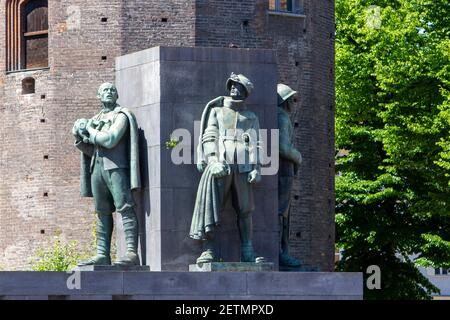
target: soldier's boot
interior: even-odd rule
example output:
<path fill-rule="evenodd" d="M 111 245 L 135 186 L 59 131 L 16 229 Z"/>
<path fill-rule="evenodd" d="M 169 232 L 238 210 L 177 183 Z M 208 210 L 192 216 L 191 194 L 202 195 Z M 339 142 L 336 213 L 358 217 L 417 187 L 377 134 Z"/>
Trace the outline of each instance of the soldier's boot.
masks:
<path fill-rule="evenodd" d="M 96 231 L 97 243 L 97 254 L 89 259 L 79 262 L 77 266 L 100 265 L 111 265 L 110 250 L 112 233 L 113 231 L 113 219 L 112 214 L 103 214 L 97 213 Z"/>
<path fill-rule="evenodd" d="M 241 242 L 241 262 L 255 262 L 256 258 L 252 243 L 252 233 L 253 227 L 251 214 L 242 214 L 238 219 L 238 224 Z"/>
<path fill-rule="evenodd" d="M 214 236 L 211 232 L 207 234 L 207 239 L 203 241 L 203 251 L 201 255 L 197 258 L 196 262 L 197 264 L 208 263 L 214 262 L 216 258 L 215 259 L 214 246 Z"/>
<path fill-rule="evenodd" d="M 123 266 L 129 266 L 140 265 L 139 257 L 137 252 L 138 246 L 138 222 L 137 217 L 133 208 L 129 207 L 120 213 L 122 217 L 123 228 L 125 235 L 125 239 L 127 250 L 125 256 L 120 259 L 113 264 Z"/>
<path fill-rule="evenodd" d="M 280 246 L 279 264 L 280 266 L 291 267 L 299 267 L 301 266 L 301 262 L 297 259 L 289 255 L 289 219 L 284 217 L 280 217 L 280 224 L 281 242 L 280 240 L 281 248 Z"/>

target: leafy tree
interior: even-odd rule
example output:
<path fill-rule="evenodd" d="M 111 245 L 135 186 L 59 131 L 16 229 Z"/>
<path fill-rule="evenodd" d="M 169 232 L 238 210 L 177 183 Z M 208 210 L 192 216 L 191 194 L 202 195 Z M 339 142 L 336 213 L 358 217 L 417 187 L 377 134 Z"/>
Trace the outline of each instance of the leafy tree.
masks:
<path fill-rule="evenodd" d="M 337 171 L 336 184 L 336 219 L 337 245 L 344 250 L 342 261 L 337 265 L 337 270 L 365 272 L 369 265 L 378 265 L 381 269 L 381 290 L 365 290 L 365 299 L 426 299 L 439 291 L 416 269 L 417 265 L 450 268 L 450 4 L 449 0 L 336 0 L 336 97 L 337 101 L 336 120 Z"/>

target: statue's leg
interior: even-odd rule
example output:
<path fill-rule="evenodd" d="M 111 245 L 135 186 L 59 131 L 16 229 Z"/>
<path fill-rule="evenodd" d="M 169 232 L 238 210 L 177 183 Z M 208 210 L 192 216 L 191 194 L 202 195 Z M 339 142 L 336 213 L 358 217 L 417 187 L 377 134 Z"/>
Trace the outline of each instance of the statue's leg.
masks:
<path fill-rule="evenodd" d="M 233 177 L 232 192 L 232 204 L 238 215 L 238 225 L 241 244 L 241 262 L 255 262 L 256 259 L 252 241 L 253 235 L 253 229 L 252 212 L 254 211 L 253 186 L 247 182 L 248 173 L 239 173 L 235 172 Z"/>
<path fill-rule="evenodd" d="M 96 265 L 111 265 L 110 252 L 111 239 L 112 235 L 113 227 L 113 221 L 112 214 L 107 214 L 97 213 L 96 226 L 97 249 L 97 253 L 95 256 L 83 261 L 79 262 L 77 266 Z"/>
<path fill-rule="evenodd" d="M 116 265 L 140 265 L 140 262 L 138 254 L 138 221 L 135 209 L 135 205 L 132 193 L 130 189 L 128 170 L 126 169 L 115 169 L 109 171 L 108 184 L 115 202 L 116 212 L 120 214 L 122 218 L 123 227 L 125 235 L 126 249 L 126 255 L 114 263 Z"/>
<path fill-rule="evenodd" d="M 206 235 L 206 239 L 204 239 L 202 244 L 203 246 L 203 251 L 201 255 L 197 258 L 196 262 L 197 264 L 214 262 L 216 260 L 215 251 L 215 235 L 213 231 L 212 232 L 208 232 Z"/>
<path fill-rule="evenodd" d="M 133 208 L 130 207 L 118 212 L 121 214 L 122 218 L 123 227 L 125 235 L 126 249 L 126 255 L 119 260 L 115 262 L 115 265 L 140 265 L 140 262 L 137 250 L 138 250 L 138 222 L 137 217 Z"/>
<path fill-rule="evenodd" d="M 94 165 L 94 169 L 91 178 L 91 186 L 94 198 L 96 215 L 97 254 L 93 257 L 84 261 L 80 261 L 79 266 L 90 265 L 111 265 L 110 252 L 111 240 L 113 229 L 113 220 L 112 213 L 114 209 L 112 196 L 103 178 L 103 172 L 101 160 L 97 160 L 100 161 Z"/>
<path fill-rule="evenodd" d="M 289 221 L 288 217 L 284 217 L 283 215 L 281 222 L 281 252 L 286 255 L 289 255 Z"/>
<path fill-rule="evenodd" d="M 289 254 L 289 214 L 288 217 L 282 217 L 281 228 L 282 228 L 281 235 L 282 233 L 281 242 L 281 248 L 279 262 L 280 266 L 295 267 L 299 267 L 301 266 L 301 262 L 297 259 L 293 257 Z"/>
<path fill-rule="evenodd" d="M 238 224 L 241 242 L 241 262 L 255 262 L 256 258 L 255 253 L 253 247 L 252 238 L 253 232 L 252 213 L 239 213 Z"/>
<path fill-rule="evenodd" d="M 280 225 L 280 249 L 279 262 L 280 266 L 295 267 L 299 267 L 301 264 L 299 260 L 289 255 L 289 226 L 290 206 L 290 202 L 291 190 L 293 181 L 293 177 L 284 177 L 280 176 L 279 179 L 279 203 Z"/>
<path fill-rule="evenodd" d="M 281 254 L 288 255 L 289 249 L 289 219 L 290 203 L 288 203 L 287 207 L 284 211 L 280 217 L 280 252 Z"/>
<path fill-rule="evenodd" d="M 97 256 L 107 257 L 106 258 L 105 264 L 111 264 L 110 255 L 111 240 L 112 236 L 113 228 L 113 219 L 112 214 L 107 214 L 97 213 L 97 226 L 96 230 L 97 238 Z"/>

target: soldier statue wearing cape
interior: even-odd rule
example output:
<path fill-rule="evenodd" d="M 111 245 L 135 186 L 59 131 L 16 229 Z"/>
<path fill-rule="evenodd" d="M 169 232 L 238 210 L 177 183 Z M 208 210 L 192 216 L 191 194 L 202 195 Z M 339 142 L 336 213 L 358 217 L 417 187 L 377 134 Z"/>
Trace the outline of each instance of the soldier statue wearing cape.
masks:
<path fill-rule="evenodd" d="M 215 228 L 220 222 L 220 213 L 224 208 L 227 199 L 231 194 L 233 207 L 237 213 L 241 244 L 241 262 L 255 262 L 255 255 L 252 243 L 252 214 L 254 210 L 253 185 L 261 180 L 259 152 L 259 122 L 257 116 L 245 107 L 245 100 L 251 93 L 254 85 L 245 76 L 232 73 L 226 85 L 230 93 L 229 97 L 219 97 L 209 102 L 204 110 L 201 121 L 201 131 L 198 151 L 198 170 L 203 173 L 199 184 L 190 233 L 192 239 L 203 240 L 204 250 L 196 263 L 214 262 L 216 258 L 214 251 Z"/>
<path fill-rule="evenodd" d="M 97 95 L 102 104 L 102 111 L 89 120 L 85 119 L 80 119 L 75 122 L 72 132 L 76 139 L 75 145 L 81 152 L 81 195 L 85 197 L 94 197 L 95 211 L 97 218 L 96 234 L 97 238 L 97 254 L 88 260 L 80 262 L 78 266 L 91 265 L 111 265 L 110 251 L 113 228 L 113 211 L 121 214 L 124 228 L 127 251 L 125 256 L 114 264 L 119 265 L 139 265 L 140 263 L 137 251 L 138 241 L 138 224 L 132 190 L 140 188 L 139 160 L 138 147 L 138 134 L 136 121 L 134 115 L 127 109 L 117 105 L 118 94 L 115 86 L 109 83 L 105 83 L 100 86 Z"/>

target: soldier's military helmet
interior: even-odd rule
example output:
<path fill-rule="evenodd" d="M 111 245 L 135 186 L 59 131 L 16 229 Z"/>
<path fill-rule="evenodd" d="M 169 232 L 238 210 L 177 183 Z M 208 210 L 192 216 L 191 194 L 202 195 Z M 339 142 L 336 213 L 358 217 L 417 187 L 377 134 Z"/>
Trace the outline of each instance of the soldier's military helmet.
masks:
<path fill-rule="evenodd" d="M 248 78 L 241 74 L 236 75 L 235 73 L 231 73 L 231 74 L 228 80 L 227 81 L 226 86 L 228 91 L 232 89 L 231 88 L 233 82 L 242 84 L 246 90 L 247 92 L 247 96 L 249 96 L 254 88 L 254 86 L 250 80 Z"/>
<path fill-rule="evenodd" d="M 281 83 L 277 85 L 278 101 L 278 105 L 280 105 L 282 104 L 291 97 L 297 93 L 298 92 L 293 90 L 293 89 L 286 85 Z"/>

